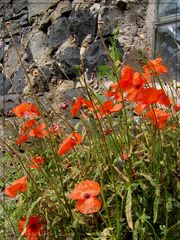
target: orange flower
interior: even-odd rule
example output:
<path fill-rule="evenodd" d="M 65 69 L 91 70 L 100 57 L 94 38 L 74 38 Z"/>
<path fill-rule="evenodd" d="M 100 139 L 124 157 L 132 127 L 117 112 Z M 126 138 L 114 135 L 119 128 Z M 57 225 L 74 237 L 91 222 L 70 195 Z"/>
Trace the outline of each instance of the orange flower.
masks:
<path fill-rule="evenodd" d="M 19 136 L 16 140 L 16 144 L 19 145 L 25 142 L 27 142 L 28 138 L 29 137 L 25 134 L 23 134 Z"/>
<path fill-rule="evenodd" d="M 89 111 L 94 111 L 98 109 L 99 105 L 99 103 L 97 99 L 93 100 L 89 100 L 85 99 L 83 101 L 83 106 L 87 107 Z"/>
<path fill-rule="evenodd" d="M 33 104 L 29 102 L 25 102 L 12 109 L 12 111 L 16 116 L 20 118 L 25 117 L 31 117 L 40 116 L 40 112 L 39 111 L 34 104 Z"/>
<path fill-rule="evenodd" d="M 169 97 L 168 97 L 163 89 L 158 90 L 159 92 L 159 97 L 157 103 L 158 103 L 165 106 L 169 106 L 171 103 L 171 101 Z"/>
<path fill-rule="evenodd" d="M 151 88 L 143 88 L 139 91 L 133 95 L 128 95 L 128 99 L 131 101 L 139 102 L 139 103 L 147 105 L 145 108 L 149 106 L 148 105 L 155 103 L 158 103 L 165 106 L 169 106 L 171 104 L 171 100 L 170 99 L 166 94 L 163 89 L 157 89 L 153 87 L 149 87 Z"/>
<path fill-rule="evenodd" d="M 46 137 L 48 134 L 48 132 L 44 129 L 46 128 L 46 124 L 44 123 L 40 124 L 36 125 L 37 126 L 29 131 L 29 136 L 35 137 L 42 138 Z"/>
<path fill-rule="evenodd" d="M 29 240 L 38 240 L 40 236 L 44 233 L 45 229 L 45 220 L 40 216 L 30 216 L 30 217 L 27 224 L 26 231 L 25 229 L 26 217 L 24 216 L 19 222 L 18 226 L 19 230 L 22 234 L 22 236 L 26 237 Z"/>
<path fill-rule="evenodd" d="M 27 121 L 23 124 L 21 126 L 22 131 L 25 132 L 30 128 L 36 123 L 35 119 L 31 119 Z"/>
<path fill-rule="evenodd" d="M 138 91 L 143 88 L 144 83 L 145 83 L 143 78 L 141 74 L 137 72 L 133 73 L 131 78 L 127 81 L 127 79 L 125 78 L 120 79 L 120 86 L 123 91 L 129 93 L 136 91 Z"/>
<path fill-rule="evenodd" d="M 113 131 L 113 129 L 108 129 L 104 131 L 104 135 L 106 135 L 106 136 L 111 134 Z"/>
<path fill-rule="evenodd" d="M 120 91 L 120 84 L 118 83 L 112 83 L 109 89 L 110 90 L 105 91 L 104 94 L 106 97 L 114 97 L 115 100 L 119 102 L 121 102 L 123 99 L 122 95 Z"/>
<path fill-rule="evenodd" d="M 122 160 L 127 161 L 128 159 L 129 158 L 127 153 L 125 152 L 123 153 L 122 154 Z"/>
<path fill-rule="evenodd" d="M 77 200 L 76 205 L 77 206 L 75 206 L 78 211 L 84 214 L 91 214 L 99 211 L 101 207 L 102 203 L 102 201 L 96 197 L 99 195 L 100 191 L 100 186 L 97 182 L 89 180 L 86 180 L 76 185 L 75 188 L 69 197 L 75 200 Z"/>
<path fill-rule="evenodd" d="M 135 112 L 138 114 L 141 114 L 148 106 L 148 104 L 140 103 L 138 103 L 135 108 Z"/>
<path fill-rule="evenodd" d="M 171 115 L 172 114 L 163 111 L 163 110 L 156 108 L 152 109 L 151 109 L 146 113 L 145 117 L 146 115 L 146 118 L 151 120 L 153 124 L 158 126 L 160 129 L 164 127 L 167 121 Z"/>
<path fill-rule="evenodd" d="M 71 133 L 68 137 L 64 139 L 62 143 L 59 147 L 58 154 L 61 155 L 65 154 L 67 152 L 72 149 L 75 145 L 79 144 L 83 141 L 82 136 L 78 133 L 75 132 Z"/>
<path fill-rule="evenodd" d="M 159 100 L 160 96 L 162 96 L 162 89 L 159 90 L 153 87 L 149 87 L 151 88 L 143 88 L 139 91 L 137 93 L 128 95 L 128 100 L 136 102 L 138 102 L 149 105 L 155 103 Z"/>
<path fill-rule="evenodd" d="M 76 117 L 77 114 L 80 109 L 83 105 L 83 100 L 82 96 L 80 96 L 77 98 L 78 99 L 74 101 L 71 109 L 71 113 L 72 117 Z"/>
<path fill-rule="evenodd" d="M 180 111 L 180 104 L 175 104 L 174 106 L 174 110 L 177 112 Z"/>
<path fill-rule="evenodd" d="M 108 100 L 110 101 L 107 101 L 103 103 L 102 104 L 99 108 L 98 111 L 98 118 L 101 118 L 107 115 L 115 112 L 119 112 L 122 108 L 122 104 L 121 103 L 114 105 L 114 102 L 112 100 Z"/>
<path fill-rule="evenodd" d="M 133 68 L 130 66 L 126 66 L 122 68 L 121 73 L 121 78 L 119 83 L 122 90 L 122 91 L 126 91 L 125 92 L 131 88 L 132 86 L 132 84 L 134 72 Z"/>
<path fill-rule="evenodd" d="M 148 65 L 144 65 L 143 68 L 145 72 L 145 74 L 150 75 L 154 75 L 154 73 L 157 74 L 162 74 L 168 72 L 167 68 L 163 65 L 162 64 L 162 59 L 159 57 L 153 60 L 151 60 L 146 64 Z"/>
<path fill-rule="evenodd" d="M 105 91 L 104 94 L 106 97 L 112 97 L 118 93 L 119 91 L 119 87 L 118 83 L 112 83 L 109 89 L 110 90 Z"/>
<path fill-rule="evenodd" d="M 48 129 L 50 133 L 51 133 L 55 135 L 61 135 L 62 131 L 62 130 L 58 124 L 53 124 L 53 126 L 52 126 Z"/>
<path fill-rule="evenodd" d="M 25 176 L 13 182 L 7 187 L 5 189 L 5 193 L 8 197 L 12 198 L 16 196 L 19 191 L 23 192 L 27 191 L 27 176 Z"/>
<path fill-rule="evenodd" d="M 34 157 L 31 161 L 30 167 L 33 169 L 37 168 L 41 168 L 45 163 L 44 158 L 40 156 L 35 156 L 37 157 Z"/>

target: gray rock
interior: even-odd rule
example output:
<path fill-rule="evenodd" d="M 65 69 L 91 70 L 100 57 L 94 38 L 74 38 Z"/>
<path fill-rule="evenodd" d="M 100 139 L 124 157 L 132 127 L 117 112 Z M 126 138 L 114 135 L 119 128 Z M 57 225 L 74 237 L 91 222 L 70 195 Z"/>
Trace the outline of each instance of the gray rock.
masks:
<path fill-rule="evenodd" d="M 5 95 L 3 94 L 7 94 L 9 89 L 10 89 L 11 85 L 9 81 L 7 81 L 2 73 L 0 73 L 0 94 Z"/>
<path fill-rule="evenodd" d="M 28 25 L 28 15 L 27 14 L 23 15 L 20 19 L 20 25 L 23 27 Z"/>
<path fill-rule="evenodd" d="M 70 34 L 68 25 L 68 21 L 65 17 L 62 17 L 58 18 L 52 26 L 51 25 L 49 36 L 49 45 L 53 48 L 57 48 L 59 46 L 68 38 Z"/>
<path fill-rule="evenodd" d="M 10 20 L 11 24 L 11 32 L 13 35 L 18 34 L 20 34 L 21 28 L 20 30 L 21 25 L 20 24 L 20 20 L 18 19 L 16 20 Z"/>
<path fill-rule="evenodd" d="M 71 13 L 72 9 L 72 3 L 68 1 L 63 1 L 63 2 L 61 1 L 57 6 L 55 10 L 52 12 L 51 16 L 51 20 L 54 21 L 58 18 L 63 16 L 65 17 L 69 17 L 67 16 Z"/>
<path fill-rule="evenodd" d="M 72 35 L 74 35 L 76 39 L 78 46 L 81 46 L 81 44 L 84 38 L 89 34 L 91 34 L 92 38 L 96 36 L 97 24 L 97 17 L 96 13 L 95 16 L 91 11 L 87 10 L 83 10 L 85 11 L 79 11 L 72 13 L 69 19 L 69 29 Z"/>
<path fill-rule="evenodd" d="M 42 1 L 37 4 L 37 0 L 28 0 L 28 17 L 30 22 L 31 18 L 45 12 L 51 7 L 57 4 L 60 0 L 50 0 L 52 1 L 46 0 Z"/>
<path fill-rule="evenodd" d="M 5 45 L 3 41 L 1 44 L 0 42 L 0 62 L 2 62 L 4 57 L 4 49 Z"/>
<path fill-rule="evenodd" d="M 70 90 L 74 89 L 74 82 L 72 81 L 66 80 L 64 81 L 60 84 L 58 85 L 56 90 L 58 93 L 59 94 L 67 91 Z"/>
<path fill-rule="evenodd" d="M 25 73 L 22 65 L 21 65 L 18 70 L 14 75 L 12 79 L 12 87 L 11 92 L 7 92 L 13 94 L 18 93 L 22 93 L 25 86 Z"/>
<path fill-rule="evenodd" d="M 2 27 L 3 19 L 3 17 L 0 17 L 0 29 Z"/>
<path fill-rule="evenodd" d="M 107 57 L 105 53 L 103 45 L 101 40 L 98 40 L 94 42 L 90 45 L 86 55 L 85 64 L 87 67 L 91 69 L 98 65 L 102 65 L 107 64 Z"/>
<path fill-rule="evenodd" d="M 12 42 L 11 42 L 9 47 L 7 51 L 7 56 L 5 62 L 4 68 L 4 72 L 6 76 L 7 79 L 8 77 L 8 80 L 11 76 L 16 70 L 18 65 L 20 65 L 19 61 L 19 57 L 17 53 L 16 49 L 13 44 Z M 17 47 L 19 50 L 20 44 L 20 37 L 14 37 L 14 40 Z"/>
<path fill-rule="evenodd" d="M 12 7 L 10 6 L 12 5 L 7 4 L 5 5 L 4 6 L 4 12 L 3 13 L 4 21 L 8 21 L 9 20 L 13 17 L 14 11 Z"/>
<path fill-rule="evenodd" d="M 13 3 L 12 8 L 13 6 L 14 11 L 16 14 L 20 12 L 22 10 L 26 8 L 27 8 L 27 0 L 14 0 Z"/>
<path fill-rule="evenodd" d="M 45 91 L 49 91 L 49 85 L 48 85 L 51 80 L 52 75 L 52 71 L 51 71 L 52 69 L 45 66 L 38 68 L 38 78 L 36 77 L 34 77 L 34 84 L 35 92 L 44 93 Z M 39 81 L 41 81 L 41 86 L 39 86 Z"/>
<path fill-rule="evenodd" d="M 93 4 L 95 2 L 99 2 L 96 0 L 97 1 L 93 0 L 95 1 L 90 0 L 92 1 L 86 0 L 88 1 L 84 0 L 73 0 L 72 4 L 72 8 L 76 11 L 83 11 L 90 8 Z M 98 0 L 101 1 L 103 0 Z"/>
<path fill-rule="evenodd" d="M 63 70 L 63 71 L 68 77 L 68 78 L 72 79 L 76 78 L 76 77 L 78 73 L 76 67 L 76 66 L 80 65 L 80 51 L 78 47 L 74 46 L 70 47 L 68 47 L 61 51 L 60 52 L 56 57 L 57 60 L 60 65 L 60 66 Z"/>
<path fill-rule="evenodd" d="M 31 39 L 30 40 L 29 46 L 34 60 L 37 60 L 43 57 L 44 54 L 45 56 L 47 52 L 48 42 L 48 38 L 46 34 L 45 35 L 42 31 L 38 31 L 40 32 L 35 33 Z"/>
<path fill-rule="evenodd" d="M 2 109 L 5 114 L 9 112 L 13 108 L 18 105 L 20 100 L 18 95 L 16 94 L 7 94 L 9 95 L 0 96 L 0 109 Z"/>
<path fill-rule="evenodd" d="M 26 26 L 28 27 L 23 27 L 21 30 L 21 35 L 22 37 L 26 37 L 31 31 L 32 27 L 30 26 Z"/>

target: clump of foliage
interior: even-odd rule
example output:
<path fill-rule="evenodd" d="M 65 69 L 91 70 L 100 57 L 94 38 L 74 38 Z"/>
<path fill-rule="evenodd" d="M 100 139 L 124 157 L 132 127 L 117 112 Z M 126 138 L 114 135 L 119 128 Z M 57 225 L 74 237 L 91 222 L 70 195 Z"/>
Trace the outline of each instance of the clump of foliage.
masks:
<path fill-rule="evenodd" d="M 2 161 L 13 174 L 7 174 L 4 192 L 5 198 L 1 203 L 4 212 L 1 216 L 3 239 L 20 239 L 25 238 L 30 240 L 35 239 L 113 239 L 122 240 L 131 239 L 135 240 L 142 239 L 155 240 L 164 239 L 178 239 L 179 233 L 179 223 L 177 215 L 179 207 L 177 192 L 178 178 L 177 174 L 178 144 L 179 131 L 178 124 L 178 113 L 180 106 L 175 103 L 176 96 L 169 97 L 164 88 L 164 79 L 163 74 L 167 72 L 167 68 L 163 65 L 160 57 L 147 61 L 142 68 L 135 69 L 131 66 L 120 66 L 119 56 L 111 48 L 110 55 L 112 62 L 110 67 L 105 66 L 102 70 L 110 69 L 109 73 L 113 82 L 109 89 L 104 92 L 104 97 L 100 97 L 93 93 L 85 83 L 87 98 L 80 96 L 72 102 L 70 111 L 72 118 L 79 117 L 78 123 L 74 128 L 62 114 L 57 112 L 51 117 L 48 113 L 35 94 L 33 102 L 24 102 L 11 110 L 15 117 L 15 122 L 9 122 L 8 127 L 14 135 L 10 138 L 1 139 L 7 152 Z M 155 82 L 159 83 L 160 88 L 156 87 Z M 59 118 L 63 123 L 59 125 Z"/>

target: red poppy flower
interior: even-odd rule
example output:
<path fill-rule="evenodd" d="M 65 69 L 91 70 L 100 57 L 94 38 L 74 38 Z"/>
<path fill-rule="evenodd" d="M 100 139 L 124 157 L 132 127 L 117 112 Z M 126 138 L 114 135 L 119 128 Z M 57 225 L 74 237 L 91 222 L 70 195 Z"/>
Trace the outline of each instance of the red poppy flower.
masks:
<path fill-rule="evenodd" d="M 45 220 L 40 216 L 30 216 L 29 220 L 28 221 L 26 229 L 25 227 L 26 219 L 25 215 L 19 222 L 18 226 L 19 230 L 22 234 L 22 236 L 26 237 L 29 240 L 38 240 L 40 236 L 42 236 L 45 231 L 45 225 L 46 227 Z"/>
<path fill-rule="evenodd" d="M 128 154 L 124 152 L 122 155 L 122 160 L 123 160 L 127 161 L 129 157 L 128 158 Z"/>
<path fill-rule="evenodd" d="M 137 102 L 142 104 L 146 104 L 147 106 L 154 103 L 158 103 L 162 105 L 169 106 L 170 104 L 171 103 L 169 98 L 164 91 L 165 90 L 154 88 L 155 87 L 152 87 L 148 88 L 143 88 L 137 92 L 131 93 L 133 94 L 128 94 L 127 98 L 128 98 L 129 101 Z"/>
<path fill-rule="evenodd" d="M 82 136 L 78 133 L 75 132 L 71 133 L 68 137 L 64 139 L 62 143 L 59 147 L 58 154 L 61 155 L 65 154 L 67 152 L 72 149 L 75 145 L 79 144 L 83 141 Z"/>
<path fill-rule="evenodd" d="M 108 100 L 110 101 L 107 101 L 103 103 L 102 104 L 99 108 L 98 111 L 98 115 L 97 113 L 98 118 L 101 118 L 109 114 L 113 113 L 118 112 L 122 109 L 122 105 L 121 103 L 117 104 L 114 105 L 114 102 L 112 100 Z"/>
<path fill-rule="evenodd" d="M 122 77 L 119 81 L 119 85 L 122 91 L 127 93 L 129 98 L 130 95 L 131 97 L 131 98 L 137 95 L 138 95 L 138 93 L 143 87 L 145 83 L 145 81 L 141 73 L 137 72 L 134 72 L 132 67 L 127 66 L 122 69 Z"/>
<path fill-rule="evenodd" d="M 148 104 L 149 105 L 157 102 L 159 98 L 160 93 L 159 90 L 153 87 L 149 87 L 151 88 L 143 88 L 139 91 L 137 93 L 128 95 L 128 100 L 136 102 L 140 102 L 144 104 Z"/>
<path fill-rule="evenodd" d="M 97 108 L 99 107 L 98 99 L 97 101 L 96 99 L 91 101 L 92 100 L 83 99 L 83 106 L 87 107 L 89 111 L 93 111 L 98 109 Z"/>
<path fill-rule="evenodd" d="M 157 103 L 158 103 L 165 106 L 169 106 L 171 103 L 171 101 L 169 97 L 168 97 L 163 89 L 159 89 L 158 92 L 159 90 L 159 97 Z"/>
<path fill-rule="evenodd" d="M 135 112 L 138 114 L 141 114 L 148 106 L 148 104 L 140 103 L 138 103 L 135 108 Z"/>
<path fill-rule="evenodd" d="M 177 112 L 180 111 L 180 104 L 175 104 L 174 106 L 174 110 Z"/>
<path fill-rule="evenodd" d="M 44 129 L 46 128 L 46 124 L 44 123 L 40 124 L 36 125 L 37 126 L 29 131 L 29 136 L 35 137 L 42 138 L 46 137 L 48 134 L 48 132 Z"/>
<path fill-rule="evenodd" d="M 96 197 L 99 195 L 100 191 L 100 186 L 97 182 L 89 180 L 86 180 L 76 185 L 75 188 L 69 197 L 75 200 L 77 200 L 76 205 L 77 206 L 75 206 L 78 211 L 84 214 L 91 214 L 99 211 L 101 207 L 102 203 L 102 201 Z"/>
<path fill-rule="evenodd" d="M 29 137 L 25 134 L 21 134 L 16 140 L 16 144 L 19 145 L 25 142 L 27 142 L 28 138 Z"/>
<path fill-rule="evenodd" d="M 82 96 L 80 96 L 77 98 L 78 99 L 74 101 L 71 109 L 71 113 L 72 117 L 76 117 L 77 114 L 80 109 L 83 105 L 83 100 Z"/>
<path fill-rule="evenodd" d="M 166 67 L 163 65 L 162 64 L 162 59 L 159 57 L 153 60 L 151 60 L 146 64 L 148 65 L 144 65 L 143 68 L 145 70 L 145 74 L 150 75 L 154 75 L 154 73 L 157 74 L 162 74 L 167 72 L 168 71 Z"/>
<path fill-rule="evenodd" d="M 119 92 L 119 87 L 118 83 L 112 83 L 109 89 L 110 90 L 105 91 L 104 94 L 106 97 L 112 97 Z"/>
<path fill-rule="evenodd" d="M 115 100 L 119 102 L 121 102 L 123 99 L 122 95 L 120 91 L 120 87 L 119 83 L 112 83 L 109 89 L 110 90 L 105 91 L 104 94 L 106 97 L 114 97 Z"/>
<path fill-rule="evenodd" d="M 146 113 L 145 117 L 146 115 L 146 118 L 151 120 L 153 124 L 158 126 L 160 129 L 164 127 L 167 121 L 171 115 L 171 114 L 164 111 L 160 109 L 156 108 L 152 109 L 151 109 Z"/>
<path fill-rule="evenodd" d="M 54 134 L 55 135 L 61 135 L 62 131 L 62 130 L 59 125 L 60 124 L 53 124 L 53 126 L 52 126 L 48 129 L 50 133 Z"/>
<path fill-rule="evenodd" d="M 7 187 L 5 189 L 5 193 L 7 196 L 12 198 L 16 196 L 19 191 L 22 192 L 28 191 L 27 190 L 27 176 L 25 176 L 13 182 Z"/>
<path fill-rule="evenodd" d="M 30 166 L 32 169 L 41 168 L 45 163 L 44 158 L 40 156 L 38 156 L 34 157 L 31 161 Z"/>
<path fill-rule="evenodd" d="M 27 102 L 25 102 L 12 109 L 12 111 L 16 116 L 20 118 L 25 117 L 31 117 L 40 116 L 40 112 L 39 111 L 34 104 Z"/>
<path fill-rule="evenodd" d="M 108 129 L 104 131 L 105 136 L 106 135 L 110 135 L 113 131 L 113 129 Z"/>
<path fill-rule="evenodd" d="M 21 128 L 23 132 L 25 132 L 30 128 L 36 123 L 35 119 L 32 119 L 25 122 L 25 123 L 21 125 Z"/>

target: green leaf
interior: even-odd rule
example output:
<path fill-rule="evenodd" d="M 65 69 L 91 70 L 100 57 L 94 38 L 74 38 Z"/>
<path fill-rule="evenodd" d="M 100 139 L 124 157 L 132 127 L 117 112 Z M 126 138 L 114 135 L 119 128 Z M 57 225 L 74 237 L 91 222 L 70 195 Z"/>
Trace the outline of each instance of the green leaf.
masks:
<path fill-rule="evenodd" d="M 157 220 L 158 210 L 160 199 L 160 188 L 158 184 L 155 191 L 155 196 L 153 210 L 153 222 L 155 223 Z"/>
<path fill-rule="evenodd" d="M 129 228 L 133 229 L 133 225 L 132 214 L 132 191 L 130 187 L 129 187 L 126 199 L 125 213 L 127 221 Z"/>
<path fill-rule="evenodd" d="M 151 183 L 152 186 L 156 187 L 157 185 L 157 184 L 154 179 L 151 179 L 153 178 L 149 175 L 145 174 L 139 174 L 142 176 Z"/>
<path fill-rule="evenodd" d="M 135 223 L 134 226 L 133 236 L 133 240 L 138 240 L 138 229 L 140 229 L 141 225 L 140 227 L 140 222 L 139 218 L 138 218 Z"/>

